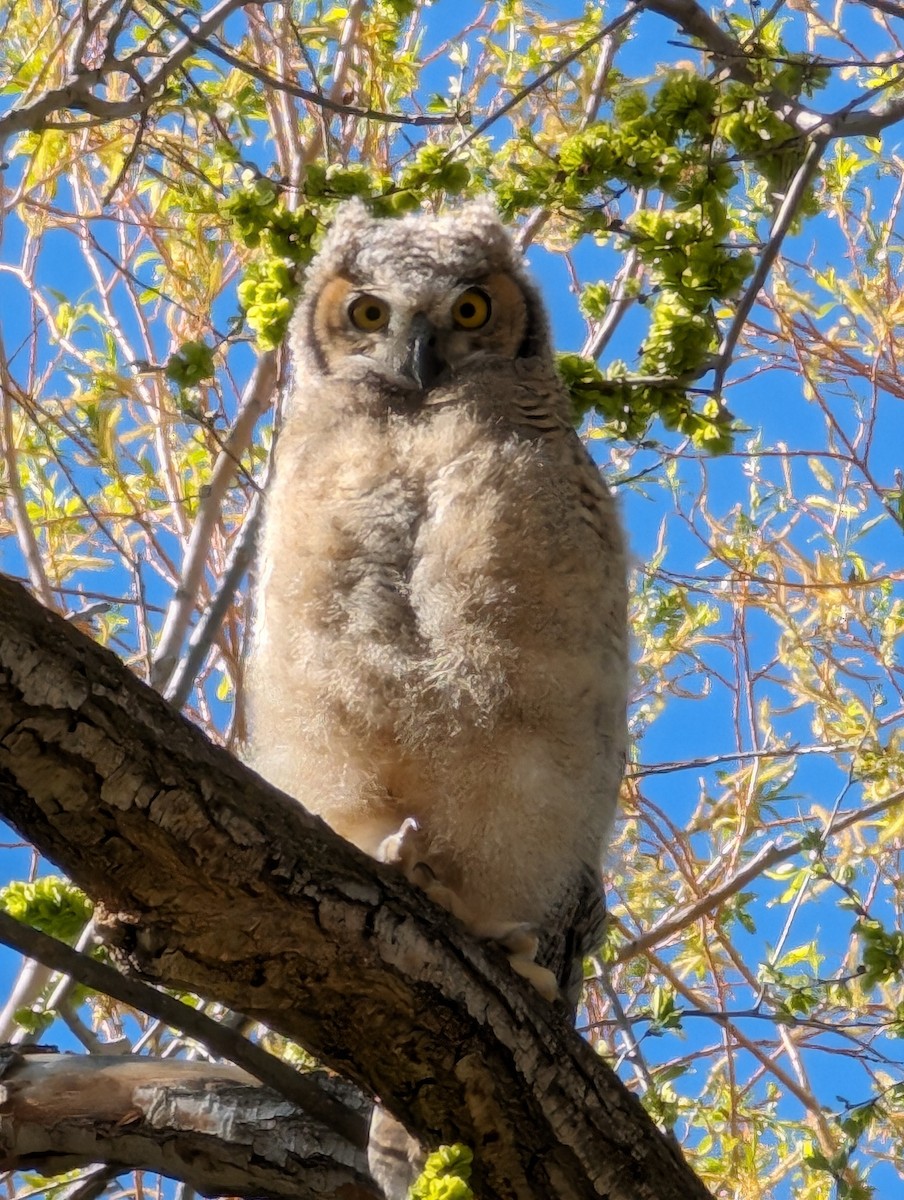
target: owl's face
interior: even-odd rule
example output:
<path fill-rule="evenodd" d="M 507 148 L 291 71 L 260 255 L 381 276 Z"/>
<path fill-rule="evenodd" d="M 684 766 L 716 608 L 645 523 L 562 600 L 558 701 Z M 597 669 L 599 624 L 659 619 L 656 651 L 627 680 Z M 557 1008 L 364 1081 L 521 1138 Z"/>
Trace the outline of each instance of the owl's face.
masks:
<path fill-rule="evenodd" d="M 379 278 L 336 276 L 318 295 L 312 328 L 330 374 L 373 374 L 400 388 L 429 391 L 488 356 L 516 359 L 524 342 L 527 326 L 527 307 L 524 294 L 512 276 L 499 273 L 473 279 L 439 280 L 432 286 L 406 290 L 404 278 L 391 281 Z"/>
<path fill-rule="evenodd" d="M 545 318 L 509 236 L 487 206 L 474 204 L 446 217 L 417 216 L 394 220 L 375 220 L 358 204 L 342 208 L 308 277 L 305 300 L 296 327 L 296 348 L 308 370 L 320 375 L 367 381 L 403 395 L 428 397 L 435 389 L 490 365 L 538 356 L 546 344 Z"/>

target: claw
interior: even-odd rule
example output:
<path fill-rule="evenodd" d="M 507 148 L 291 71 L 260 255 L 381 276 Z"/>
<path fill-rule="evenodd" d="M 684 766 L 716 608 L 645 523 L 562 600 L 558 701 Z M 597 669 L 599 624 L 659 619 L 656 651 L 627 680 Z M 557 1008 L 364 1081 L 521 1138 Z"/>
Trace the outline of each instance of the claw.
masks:
<path fill-rule="evenodd" d="M 495 939 L 499 942 L 512 958 L 517 957 L 529 960 L 535 959 L 539 946 L 539 938 L 530 925 L 522 924 L 513 927 L 507 932 Z"/>
<path fill-rule="evenodd" d="M 410 859 L 412 835 L 419 831 L 419 825 L 415 818 L 409 817 L 404 820 L 397 831 L 384 839 L 379 845 L 376 856 L 379 861 L 392 865 L 400 865 L 407 868 L 406 860 Z"/>
<path fill-rule="evenodd" d="M 552 972 L 535 961 L 539 946 L 539 939 L 534 926 L 528 923 L 510 924 L 486 922 L 482 926 L 474 927 L 474 932 L 488 940 L 496 941 L 506 951 L 512 968 L 520 975 L 528 980 L 547 1001 L 554 1002 L 561 996 L 556 977 Z"/>
<path fill-rule="evenodd" d="M 561 993 L 555 975 L 549 970 L 531 959 L 527 959 L 519 955 L 510 955 L 509 960 L 512 967 L 518 974 L 527 979 L 547 1002 L 553 1003 L 560 998 Z"/>
<path fill-rule="evenodd" d="M 457 918 L 475 936 L 483 940 L 496 941 L 506 952 L 513 969 L 532 984 L 547 1001 L 553 1002 L 561 996 L 554 973 L 535 962 L 539 941 L 535 927 L 528 923 L 480 919 L 457 892 L 439 880 L 431 866 L 419 857 L 423 847 L 419 838 L 420 826 L 414 817 L 405 819 L 396 831 L 381 842 L 377 852 L 379 861 L 400 867 L 410 882 L 416 885 L 434 902 Z"/>

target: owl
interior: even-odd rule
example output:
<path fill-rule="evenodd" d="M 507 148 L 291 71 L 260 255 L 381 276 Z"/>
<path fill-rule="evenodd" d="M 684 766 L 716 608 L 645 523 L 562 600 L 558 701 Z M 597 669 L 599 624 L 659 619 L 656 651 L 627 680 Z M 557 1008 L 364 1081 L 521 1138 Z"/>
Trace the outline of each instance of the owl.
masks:
<path fill-rule="evenodd" d="M 293 370 L 266 500 L 259 555 L 255 626 L 247 676 L 250 760 L 256 769 L 365 852 L 398 867 L 477 936 L 503 944 L 514 967 L 550 999 L 563 993 L 575 1004 L 583 956 L 601 937 L 600 870 L 623 773 L 628 656 L 624 541 L 614 501 L 571 424 L 569 399 L 555 369 L 544 307 L 507 230 L 485 202 L 445 214 L 375 219 L 359 201 L 341 207 L 309 272 L 290 335 Z"/>

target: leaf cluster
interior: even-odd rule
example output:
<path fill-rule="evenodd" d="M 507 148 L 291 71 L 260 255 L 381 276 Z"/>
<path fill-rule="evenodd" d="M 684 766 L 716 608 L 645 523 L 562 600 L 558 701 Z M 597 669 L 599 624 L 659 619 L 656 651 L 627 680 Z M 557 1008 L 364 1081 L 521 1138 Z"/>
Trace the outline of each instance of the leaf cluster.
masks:
<path fill-rule="evenodd" d="M 238 288 L 238 296 L 248 324 L 262 349 L 274 349 L 284 340 L 289 320 L 300 289 L 299 268 L 308 262 L 314 253 L 313 239 L 318 229 L 317 216 L 311 208 L 304 207 L 291 211 L 287 208 L 275 185 L 265 178 L 247 179 L 225 201 L 224 209 L 232 224 L 237 237 L 248 249 L 259 249 L 261 253 L 247 265 L 244 278 Z"/>
<path fill-rule="evenodd" d="M 553 145 L 551 139 L 526 128 L 509 148 L 510 167 L 494 180 L 502 210 L 511 215 L 538 206 L 561 215 L 576 237 L 589 232 L 600 242 L 614 241 L 616 250 L 633 253 L 643 268 L 648 288 L 633 291 L 649 312 L 649 329 L 640 351 L 639 373 L 663 379 L 661 383 L 634 382 L 626 372 L 622 389 L 612 389 L 590 362 L 582 371 L 573 355 L 562 364 L 579 414 L 593 409 L 622 436 L 640 437 L 654 416 L 712 452 L 731 446 L 731 418 L 717 397 L 697 408 L 686 385 L 709 369 L 720 343 L 720 318 L 740 293 L 755 267 L 752 249 L 740 244 L 738 224 L 731 212 L 731 195 L 738 183 L 738 164 L 743 161 L 769 195 L 782 193 L 800 160 L 801 144 L 793 129 L 772 111 L 768 96 L 752 85 L 717 83 L 687 70 L 666 71 L 652 96 L 627 82 L 613 101 L 611 119 L 599 120 Z M 615 298 L 611 287 L 603 283 L 581 298 L 586 312 L 601 321 Z M 619 202 L 628 191 L 650 199 L 625 219 L 618 216 Z M 763 87 L 778 80 L 779 68 L 769 75 L 763 58 Z M 812 189 L 803 208 L 815 212 Z"/>
<path fill-rule="evenodd" d="M 468 1183 L 472 1171 L 473 1153 L 461 1143 L 450 1146 L 443 1146 L 428 1156 L 423 1170 L 411 1188 L 408 1200 L 474 1200 L 474 1194 Z"/>
<path fill-rule="evenodd" d="M 49 935 L 71 944 L 78 938 L 93 913 L 93 904 L 83 892 L 62 876 L 46 875 L 32 882 L 14 881 L 0 888 L 0 907 L 12 917 Z"/>

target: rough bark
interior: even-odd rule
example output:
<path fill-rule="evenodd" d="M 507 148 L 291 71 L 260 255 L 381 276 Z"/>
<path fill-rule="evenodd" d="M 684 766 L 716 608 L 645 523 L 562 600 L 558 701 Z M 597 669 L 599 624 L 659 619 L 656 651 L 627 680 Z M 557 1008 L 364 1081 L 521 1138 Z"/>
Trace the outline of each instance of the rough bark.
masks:
<path fill-rule="evenodd" d="M 324 1063 L 378 1096 L 427 1145 L 461 1140 L 475 1150 L 475 1188 L 483 1199 L 552 1200 L 691 1200 L 708 1195 L 670 1140 L 658 1132 L 640 1105 L 561 1016 L 512 973 L 503 959 L 479 945 L 396 874 L 372 862 L 212 743 L 126 670 L 119 661 L 40 606 L 15 584 L 0 580 L 0 813 L 103 905 L 106 925 L 132 966 L 158 981 L 216 999 L 301 1043 Z"/>
<path fill-rule="evenodd" d="M 352 1084 L 321 1072 L 300 1071 L 243 1034 L 240 1027 L 245 1021 L 236 1013 L 230 1019 L 216 1018 L 158 989 L 72 948 L 60 941 L 28 926 L 0 911 L 0 941 L 66 978 L 143 1013 L 180 1032 L 206 1049 L 213 1057 L 233 1063 L 306 1114 L 307 1118 L 330 1130 L 357 1148 L 366 1146 L 371 1105 Z M 92 1052 L 114 1054 L 101 1048 L 101 1042 Z"/>
<path fill-rule="evenodd" d="M 236 1067 L 149 1058 L 0 1052 L 0 1170 L 35 1170 L 49 1175 L 100 1162 L 126 1169 L 144 1168 L 185 1181 L 203 1195 L 269 1196 L 298 1200 L 374 1200 L 378 1195 L 368 1176 L 365 1151 L 307 1119 L 301 1111 Z"/>

